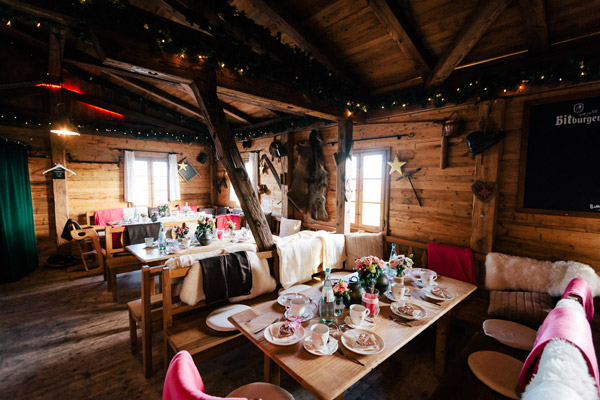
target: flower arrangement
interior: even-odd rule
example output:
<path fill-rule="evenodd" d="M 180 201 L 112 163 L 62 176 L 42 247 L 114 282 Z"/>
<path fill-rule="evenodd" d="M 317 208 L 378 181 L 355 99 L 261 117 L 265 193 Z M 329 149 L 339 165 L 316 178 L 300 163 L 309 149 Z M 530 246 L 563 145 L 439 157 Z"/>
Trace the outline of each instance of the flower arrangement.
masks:
<path fill-rule="evenodd" d="M 144 213 L 141 213 L 140 216 L 141 218 L 145 218 L 148 216 Z"/>
<path fill-rule="evenodd" d="M 189 227 L 185 226 L 176 226 L 175 228 L 175 232 L 176 238 L 181 239 L 185 238 L 189 232 Z"/>
<path fill-rule="evenodd" d="M 231 220 L 229 220 L 228 223 L 228 228 L 230 232 L 233 232 L 234 231 L 236 227 L 236 223 Z"/>
<path fill-rule="evenodd" d="M 163 216 L 168 214 L 169 208 L 168 204 L 163 204 L 165 205 L 160 205 L 158 206 L 158 210 L 159 214 L 163 215 Z"/>
<path fill-rule="evenodd" d="M 341 298 L 347 301 L 351 300 L 350 299 L 350 292 L 348 288 L 348 283 L 343 280 L 344 279 L 339 279 L 338 281 L 333 287 L 334 296 L 339 299 Z"/>
<path fill-rule="evenodd" d="M 196 230 L 197 232 L 211 230 L 215 228 L 215 221 L 214 219 L 207 216 L 208 217 L 203 217 L 198 220 L 198 224 Z"/>
<path fill-rule="evenodd" d="M 383 271 L 384 261 L 374 256 L 367 256 L 359 259 L 355 259 L 355 265 L 357 268 L 361 283 L 364 286 L 369 285 L 373 285 L 378 278 L 382 275 Z"/>
<path fill-rule="evenodd" d="M 404 272 L 406 268 L 411 268 L 414 263 L 412 259 L 413 255 L 414 254 L 410 254 L 410 256 L 406 257 L 402 255 L 392 259 L 389 262 L 389 267 L 396 270 L 396 276 L 403 276 L 403 272 Z"/>

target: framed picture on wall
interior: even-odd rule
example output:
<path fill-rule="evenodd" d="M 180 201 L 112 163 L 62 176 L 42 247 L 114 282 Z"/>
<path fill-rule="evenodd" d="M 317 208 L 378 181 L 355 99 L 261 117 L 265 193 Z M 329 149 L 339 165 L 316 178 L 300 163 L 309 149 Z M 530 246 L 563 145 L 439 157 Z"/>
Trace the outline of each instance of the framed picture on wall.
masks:
<path fill-rule="evenodd" d="M 600 170 L 600 91 L 526 102 L 524 106 L 517 211 L 524 212 L 586 217 L 600 217 L 600 186 L 597 175 Z"/>

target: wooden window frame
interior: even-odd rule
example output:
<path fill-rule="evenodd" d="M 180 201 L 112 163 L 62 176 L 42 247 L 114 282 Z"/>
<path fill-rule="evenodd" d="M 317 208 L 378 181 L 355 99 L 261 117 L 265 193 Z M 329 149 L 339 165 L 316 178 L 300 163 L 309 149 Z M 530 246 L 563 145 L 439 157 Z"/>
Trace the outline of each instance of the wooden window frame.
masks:
<path fill-rule="evenodd" d="M 360 230 L 371 232 L 378 232 L 386 230 L 388 225 L 389 187 L 390 180 L 387 171 L 387 162 L 389 158 L 390 148 L 370 148 L 368 149 L 355 149 L 350 156 L 358 156 L 356 181 L 355 222 L 350 224 L 353 231 Z M 362 205 L 363 167 L 362 169 L 363 157 L 366 155 L 374 155 L 377 154 L 382 155 L 382 178 L 380 221 L 380 226 L 366 225 L 362 225 Z"/>
<path fill-rule="evenodd" d="M 146 162 L 148 166 L 148 192 L 149 190 L 148 206 L 157 206 L 160 204 L 155 203 L 154 194 L 154 181 L 153 166 L 153 162 L 158 161 L 164 162 L 168 166 L 168 162 L 167 158 L 148 156 L 136 156 L 135 162 L 139 161 Z M 168 173 L 167 175 L 167 195 L 168 193 Z"/>

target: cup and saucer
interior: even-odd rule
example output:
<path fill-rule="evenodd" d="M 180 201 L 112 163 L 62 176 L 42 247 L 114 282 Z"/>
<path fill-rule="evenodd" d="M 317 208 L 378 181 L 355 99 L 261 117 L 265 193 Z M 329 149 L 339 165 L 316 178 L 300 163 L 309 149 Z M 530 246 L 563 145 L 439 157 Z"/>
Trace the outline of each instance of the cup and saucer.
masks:
<path fill-rule="evenodd" d="M 330 331 L 328 326 L 323 324 L 316 324 L 311 327 L 311 334 L 304 338 L 303 343 L 304 348 L 310 353 L 317 356 L 321 356 L 332 355 L 337 350 L 339 345 L 337 340 L 330 335 Z"/>
<path fill-rule="evenodd" d="M 354 329 L 363 329 L 370 330 L 375 326 L 375 322 L 366 318 L 369 316 L 369 310 L 365 307 L 361 305 L 357 304 L 350 305 L 349 314 L 345 319 L 344 323 Z"/>
<path fill-rule="evenodd" d="M 389 300 L 393 302 L 406 302 L 411 300 L 412 296 L 409 291 L 406 292 L 402 295 L 395 297 L 392 291 L 388 291 L 383 295 Z"/>
<path fill-rule="evenodd" d="M 292 321 L 298 318 L 303 322 L 307 321 L 313 318 L 314 314 L 310 306 L 309 308 L 310 300 L 305 297 L 297 297 L 292 299 L 286 303 L 286 310 L 284 314 L 284 317 L 289 320 Z"/>

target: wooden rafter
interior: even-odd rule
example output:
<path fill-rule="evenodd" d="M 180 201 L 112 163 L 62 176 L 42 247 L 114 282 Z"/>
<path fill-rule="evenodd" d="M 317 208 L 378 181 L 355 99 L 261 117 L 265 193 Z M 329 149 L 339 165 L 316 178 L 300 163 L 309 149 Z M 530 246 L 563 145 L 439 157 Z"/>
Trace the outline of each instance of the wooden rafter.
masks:
<path fill-rule="evenodd" d="M 542 54 L 548 51 L 550 44 L 549 45 L 548 27 L 546 17 L 545 0 L 521 0 L 518 2 L 520 8 L 529 51 L 532 55 Z"/>
<path fill-rule="evenodd" d="M 204 74 L 199 74 L 199 78 L 190 84 L 190 88 L 194 92 L 199 105 L 202 110 L 218 155 L 226 170 L 232 185 L 238 195 L 241 206 L 254 237 L 259 251 L 271 250 L 274 246 L 273 238 L 256 192 L 252 187 L 242 159 L 235 141 L 233 133 L 226 119 L 223 109 L 217 96 L 216 84 L 216 72 L 207 65 Z"/>
<path fill-rule="evenodd" d="M 356 79 L 350 79 L 346 72 L 348 68 L 340 65 L 329 56 L 307 30 L 302 27 L 294 17 L 284 10 L 284 8 L 279 4 L 279 0 L 272 1 L 270 0 L 249 0 L 263 15 L 267 16 L 269 20 L 275 24 L 280 31 L 288 36 L 302 49 L 308 52 L 319 62 L 327 67 L 341 77 L 343 77 L 350 82 L 356 81 Z"/>
<path fill-rule="evenodd" d="M 200 32 L 211 37 L 211 33 L 199 27 L 198 25 L 191 22 L 180 12 L 165 1 L 159 0 L 129 0 L 129 3 L 133 6 L 155 14 Z"/>
<path fill-rule="evenodd" d="M 245 113 L 233 106 L 225 102 L 221 102 L 223 109 L 226 114 L 243 123 L 249 125 L 254 123 L 257 121 L 253 117 Z"/>
<path fill-rule="evenodd" d="M 419 45 L 417 40 L 411 36 L 407 30 L 407 25 L 406 18 L 401 14 L 400 10 L 392 8 L 387 0 L 368 0 L 366 1 L 389 32 L 392 38 L 396 43 L 402 52 L 413 65 L 415 69 L 422 78 L 426 79 L 432 69 L 426 59 L 424 49 Z"/>
<path fill-rule="evenodd" d="M 511 0 L 480 0 L 470 20 L 466 21 L 462 29 L 452 45 L 434 67 L 426 82 L 427 87 L 437 86 L 446 80 L 454 70 L 475 45 L 497 18 L 509 4 Z"/>

